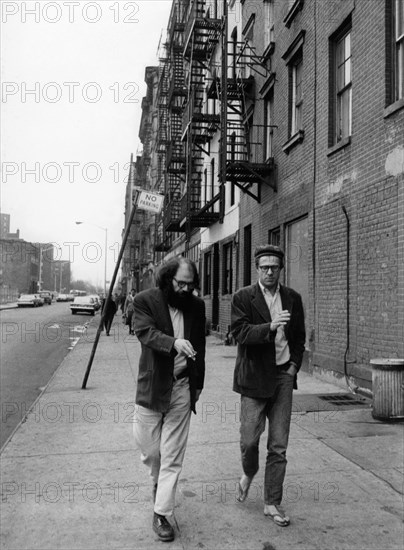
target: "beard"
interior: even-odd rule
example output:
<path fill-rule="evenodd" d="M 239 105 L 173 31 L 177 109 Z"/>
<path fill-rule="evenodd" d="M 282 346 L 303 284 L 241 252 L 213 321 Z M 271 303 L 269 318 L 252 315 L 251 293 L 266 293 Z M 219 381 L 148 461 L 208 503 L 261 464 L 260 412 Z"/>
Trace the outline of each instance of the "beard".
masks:
<path fill-rule="evenodd" d="M 168 303 L 171 307 L 178 309 L 182 311 L 186 311 L 190 309 L 192 305 L 192 292 L 187 291 L 183 291 L 175 292 L 171 284 L 165 293 Z"/>

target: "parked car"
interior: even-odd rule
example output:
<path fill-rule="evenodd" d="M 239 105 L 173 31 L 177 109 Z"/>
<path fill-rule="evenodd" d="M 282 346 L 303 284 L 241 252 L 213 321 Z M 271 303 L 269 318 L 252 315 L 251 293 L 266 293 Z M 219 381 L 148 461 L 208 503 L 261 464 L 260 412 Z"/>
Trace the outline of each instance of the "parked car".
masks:
<path fill-rule="evenodd" d="M 93 297 L 87 296 L 81 297 L 76 297 L 70 305 L 70 307 L 72 314 L 81 313 L 85 313 L 85 312 L 89 313 L 94 316 L 96 309 L 96 303 Z"/>
<path fill-rule="evenodd" d="M 59 294 L 56 299 L 57 302 L 67 302 L 68 300 L 68 298 L 66 294 Z"/>
<path fill-rule="evenodd" d="M 47 304 L 51 305 L 52 303 L 52 296 L 51 292 L 47 291 L 40 291 L 39 294 L 39 296 L 43 299 L 45 304 Z"/>
<path fill-rule="evenodd" d="M 71 293 L 70 293 L 66 295 L 67 297 L 67 301 L 74 301 L 75 297 L 75 295 Z"/>
<path fill-rule="evenodd" d="M 100 295 L 93 294 L 95 295 L 91 295 L 87 296 L 90 297 L 94 299 L 95 300 L 95 304 L 96 310 L 97 312 L 101 307 L 101 300 L 99 296 Z"/>
<path fill-rule="evenodd" d="M 42 306 L 44 302 L 42 298 L 39 295 L 35 294 L 23 294 L 18 298 L 17 302 L 17 306 L 20 307 L 35 307 Z"/>

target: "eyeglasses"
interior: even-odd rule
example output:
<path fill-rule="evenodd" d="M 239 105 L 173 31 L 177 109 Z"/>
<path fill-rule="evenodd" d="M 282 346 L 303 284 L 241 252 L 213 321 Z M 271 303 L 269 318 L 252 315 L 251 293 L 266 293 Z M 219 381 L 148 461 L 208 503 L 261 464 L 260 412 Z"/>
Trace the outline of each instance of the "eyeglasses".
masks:
<path fill-rule="evenodd" d="M 177 280 L 174 276 L 173 279 L 174 280 L 175 280 L 179 288 L 182 289 L 186 287 L 187 286 L 189 290 L 194 290 L 195 288 L 195 284 Z"/>
<path fill-rule="evenodd" d="M 270 270 L 275 273 L 276 271 L 277 273 L 280 269 L 280 266 L 276 266 L 264 265 L 262 266 L 258 266 L 258 269 L 266 273 Z"/>

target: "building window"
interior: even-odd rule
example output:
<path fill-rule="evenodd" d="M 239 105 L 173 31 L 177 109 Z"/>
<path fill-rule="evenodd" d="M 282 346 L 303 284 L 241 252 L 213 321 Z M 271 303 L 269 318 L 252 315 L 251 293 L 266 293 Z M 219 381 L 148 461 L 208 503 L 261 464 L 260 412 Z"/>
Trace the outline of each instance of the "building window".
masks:
<path fill-rule="evenodd" d="M 215 195 L 215 160 L 213 157 L 211 160 L 211 192 L 210 201 Z"/>
<path fill-rule="evenodd" d="M 333 92 L 331 113 L 332 117 L 332 139 L 330 145 L 333 145 L 344 139 L 349 138 L 352 132 L 352 76 L 351 53 L 351 22 L 349 21 L 331 40 L 332 57 L 331 78 L 330 88 Z"/>
<path fill-rule="evenodd" d="M 204 295 L 208 295 L 211 294 L 211 283 L 212 257 L 211 252 L 205 254 L 204 259 L 204 276 L 203 283 Z"/>
<path fill-rule="evenodd" d="M 235 203 L 235 185 L 232 181 L 230 184 L 230 206 L 233 206 Z"/>
<path fill-rule="evenodd" d="M 209 5 L 206 10 L 206 18 L 217 18 L 218 16 L 218 0 L 210 0 Z"/>
<path fill-rule="evenodd" d="M 290 137 L 294 136 L 298 131 L 303 130 L 303 96 L 302 83 L 303 61 L 301 55 L 295 59 L 290 69 L 291 87 L 290 110 Z"/>
<path fill-rule="evenodd" d="M 229 243 L 223 246 L 223 278 L 222 293 L 223 295 L 228 294 L 232 294 L 232 281 L 233 277 L 232 260 L 232 243 Z"/>
<path fill-rule="evenodd" d="M 392 92 L 391 95 L 392 102 L 394 102 L 404 98 L 404 0 L 393 0 L 392 19 L 392 46 L 391 75 Z"/>
<path fill-rule="evenodd" d="M 236 78 L 237 58 L 238 54 L 237 49 L 237 42 L 238 38 L 237 31 L 237 27 L 235 27 L 231 35 L 232 42 L 231 61 L 231 78 L 235 79 Z"/>
<path fill-rule="evenodd" d="M 268 235 L 268 243 L 275 246 L 280 246 L 280 229 L 278 226 L 278 228 L 271 230 L 269 230 Z"/>
<path fill-rule="evenodd" d="M 244 267 L 243 280 L 244 286 L 251 285 L 251 273 L 252 251 L 252 230 L 251 223 L 244 228 Z"/>
<path fill-rule="evenodd" d="M 273 128 L 274 130 L 273 116 L 274 100 L 273 91 L 264 98 L 264 124 L 265 128 L 264 141 L 264 160 L 267 160 L 273 156 Z"/>
<path fill-rule="evenodd" d="M 305 30 L 302 30 L 289 47 L 282 57 L 288 66 L 289 70 L 289 84 L 288 107 L 288 119 L 289 123 L 288 134 L 288 140 L 282 147 L 285 153 L 289 154 L 289 150 L 297 144 L 303 141 L 304 137 L 303 122 L 303 47 L 305 39 Z"/>
<path fill-rule="evenodd" d="M 261 148 L 261 143 L 257 144 L 254 140 L 254 129 L 253 110 L 250 110 L 246 117 L 244 125 L 245 149 L 242 160 L 245 160 L 249 162 L 257 162 L 257 153 Z"/>
<path fill-rule="evenodd" d="M 351 135 L 352 113 L 352 89 L 351 66 L 351 33 L 349 30 L 336 44 L 336 81 L 337 85 L 336 90 L 336 140 L 338 141 Z"/>

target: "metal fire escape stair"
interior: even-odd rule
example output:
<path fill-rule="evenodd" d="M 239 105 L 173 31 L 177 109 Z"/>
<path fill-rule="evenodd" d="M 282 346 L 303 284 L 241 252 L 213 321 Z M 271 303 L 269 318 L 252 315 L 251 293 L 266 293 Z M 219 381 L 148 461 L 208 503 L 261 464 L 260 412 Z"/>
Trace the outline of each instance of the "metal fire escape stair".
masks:
<path fill-rule="evenodd" d="M 184 58 L 188 60 L 189 66 L 187 103 L 184 111 L 183 118 L 182 140 L 186 143 L 186 190 L 181 200 L 181 226 L 185 229 L 188 239 L 192 230 L 199 227 L 207 227 L 219 220 L 219 212 L 215 212 L 214 204 L 219 197 L 207 204 L 202 203 L 202 176 L 204 164 L 204 156 L 207 152 L 202 148 L 211 138 L 218 128 L 220 117 L 204 112 L 205 89 L 206 81 L 205 74 L 206 68 L 201 61 L 207 59 L 213 46 L 212 37 L 213 31 L 209 23 L 204 22 L 200 19 L 203 14 L 202 6 L 204 2 L 200 1 L 193 4 L 199 8 L 193 23 L 188 21 L 189 34 L 184 50 Z M 207 39 L 207 29 L 209 33 L 209 39 Z"/>

